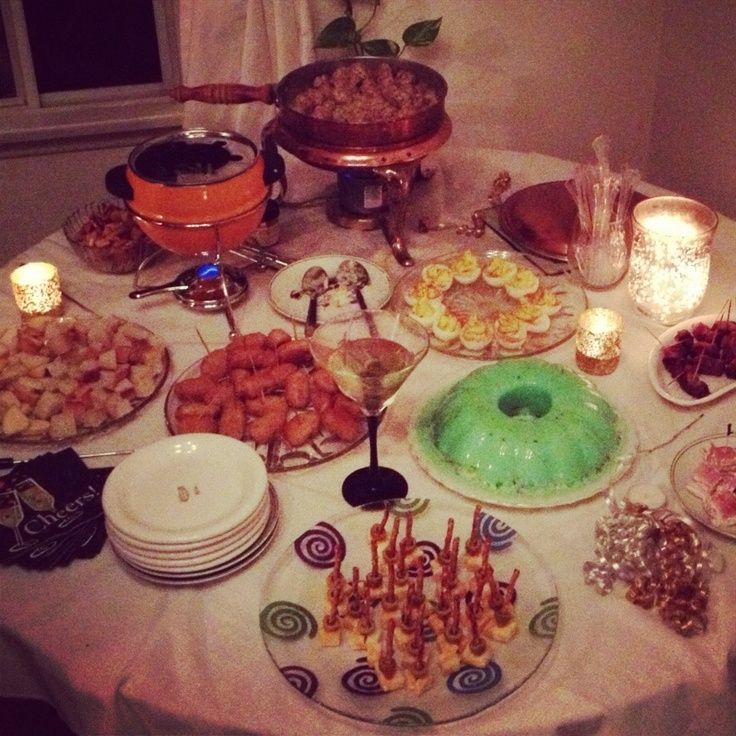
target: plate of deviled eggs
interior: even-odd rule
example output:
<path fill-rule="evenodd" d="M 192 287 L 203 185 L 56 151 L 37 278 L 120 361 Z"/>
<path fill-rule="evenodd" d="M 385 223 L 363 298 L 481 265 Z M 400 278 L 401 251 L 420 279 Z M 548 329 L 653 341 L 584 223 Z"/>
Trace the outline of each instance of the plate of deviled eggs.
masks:
<path fill-rule="evenodd" d="M 466 247 L 418 264 L 405 274 L 394 289 L 390 308 L 413 317 L 430 331 L 430 344 L 435 349 L 449 354 L 486 360 L 532 355 L 546 351 L 569 339 L 575 331 L 577 317 L 587 306 L 585 291 L 565 276 L 545 274 L 522 256 L 506 251 Z"/>

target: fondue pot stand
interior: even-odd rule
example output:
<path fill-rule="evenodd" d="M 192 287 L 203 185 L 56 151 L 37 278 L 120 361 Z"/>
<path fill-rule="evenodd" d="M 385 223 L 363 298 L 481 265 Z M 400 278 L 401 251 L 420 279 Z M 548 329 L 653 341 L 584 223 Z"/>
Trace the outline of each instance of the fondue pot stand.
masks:
<path fill-rule="evenodd" d="M 405 266 L 414 264 L 405 243 L 404 224 L 409 194 L 417 176 L 422 158 L 442 145 L 450 137 L 452 126 L 443 106 L 448 88 L 443 77 L 431 68 L 411 61 L 380 57 L 357 57 L 346 59 L 316 62 L 292 71 L 277 84 L 257 87 L 235 84 L 209 84 L 196 87 L 177 87 L 170 92 L 179 101 L 194 100 L 219 104 L 233 104 L 257 101 L 277 105 L 279 112 L 263 131 L 264 144 L 270 146 L 275 143 L 310 165 L 336 172 L 338 181 L 338 201 L 328 206 L 328 218 L 340 226 L 364 229 L 382 228 L 397 262 Z M 359 62 L 369 67 L 389 64 L 394 72 L 403 71 L 411 72 L 416 80 L 429 86 L 434 93 L 435 101 L 404 117 L 384 121 L 356 123 L 322 119 L 301 113 L 291 104 L 297 94 L 310 87 L 317 76 L 330 74 L 340 67 Z"/>
<path fill-rule="evenodd" d="M 283 162 L 274 149 L 262 154 L 250 140 L 235 133 L 195 129 L 177 132 L 145 141 L 132 150 L 127 165 L 118 166 L 107 172 L 106 185 L 109 191 L 122 199 L 143 231 L 157 244 L 180 255 L 190 255 L 215 252 L 218 248 L 231 249 L 240 245 L 259 225 L 265 211 L 271 184 L 283 175 Z"/>
<path fill-rule="evenodd" d="M 228 306 L 234 306 L 246 297 L 248 289 L 248 280 L 244 270 L 221 264 L 205 263 L 198 266 L 189 268 L 182 272 L 172 281 L 165 284 L 138 288 L 129 294 L 130 299 L 138 299 L 159 293 L 172 292 L 178 301 L 193 310 L 207 312 L 225 310 Z"/>
<path fill-rule="evenodd" d="M 271 138 L 285 150 L 314 167 L 336 172 L 338 185 L 338 198 L 327 204 L 327 216 L 330 221 L 342 227 L 366 230 L 381 229 L 397 261 L 403 266 L 411 266 L 415 262 L 408 250 L 405 233 L 405 218 L 413 183 L 419 178 L 421 159 L 438 148 L 449 138 L 452 128 L 450 119 L 445 115 L 437 129 L 419 138 L 402 143 L 368 149 L 332 148 L 302 139 L 281 123 L 279 116 L 271 121 L 264 130 L 264 139 Z"/>

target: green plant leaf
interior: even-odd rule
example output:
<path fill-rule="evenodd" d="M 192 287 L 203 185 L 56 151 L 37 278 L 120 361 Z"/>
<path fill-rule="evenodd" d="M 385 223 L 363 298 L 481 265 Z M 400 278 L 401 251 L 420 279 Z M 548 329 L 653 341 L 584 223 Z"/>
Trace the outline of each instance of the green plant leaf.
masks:
<path fill-rule="evenodd" d="M 400 49 L 399 45 L 394 41 L 387 39 L 374 39 L 360 43 L 363 54 L 372 56 L 393 57 L 398 56 Z"/>
<path fill-rule="evenodd" d="M 439 33 L 442 17 L 436 18 L 438 19 L 422 21 L 412 24 L 405 29 L 402 35 L 403 42 L 408 46 L 417 47 L 430 45 L 436 38 Z"/>
<path fill-rule="evenodd" d="M 349 46 L 359 40 L 356 33 L 356 27 L 353 18 L 344 16 L 340 16 L 332 21 L 326 26 L 322 30 L 319 34 L 315 43 L 315 48 L 337 48 Z"/>

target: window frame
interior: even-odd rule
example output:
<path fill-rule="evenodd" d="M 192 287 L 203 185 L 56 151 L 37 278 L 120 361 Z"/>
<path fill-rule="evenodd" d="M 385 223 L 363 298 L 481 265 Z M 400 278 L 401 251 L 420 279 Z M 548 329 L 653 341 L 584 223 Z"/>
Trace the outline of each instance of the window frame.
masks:
<path fill-rule="evenodd" d="M 162 83 L 103 88 L 38 94 L 32 58 L 21 0 L 3 0 L 0 4 L 17 96 L 0 100 L 0 158 L 88 148 L 92 145 L 127 145 L 133 139 L 165 129 L 181 127 L 183 112 L 182 106 L 167 96 L 166 90 L 181 81 L 178 36 L 178 3 L 174 0 L 153 0 L 154 15 L 159 43 Z"/>

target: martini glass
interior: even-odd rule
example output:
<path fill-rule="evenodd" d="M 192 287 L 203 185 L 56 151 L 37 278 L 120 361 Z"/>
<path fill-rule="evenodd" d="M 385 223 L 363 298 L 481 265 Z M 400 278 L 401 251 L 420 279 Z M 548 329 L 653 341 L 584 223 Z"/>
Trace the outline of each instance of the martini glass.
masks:
<path fill-rule="evenodd" d="M 325 323 L 318 327 L 310 338 L 310 347 L 316 363 L 328 371 L 344 394 L 358 403 L 366 416 L 370 448 L 370 464 L 353 472 L 344 480 L 342 490 L 344 499 L 353 507 L 407 496 L 408 489 L 406 480 L 398 471 L 378 465 L 377 448 L 377 432 L 381 414 L 393 401 L 398 390 L 427 352 L 429 345 L 429 335 L 419 323 L 409 317 L 389 311 L 375 310 L 360 310 L 349 317 Z"/>

